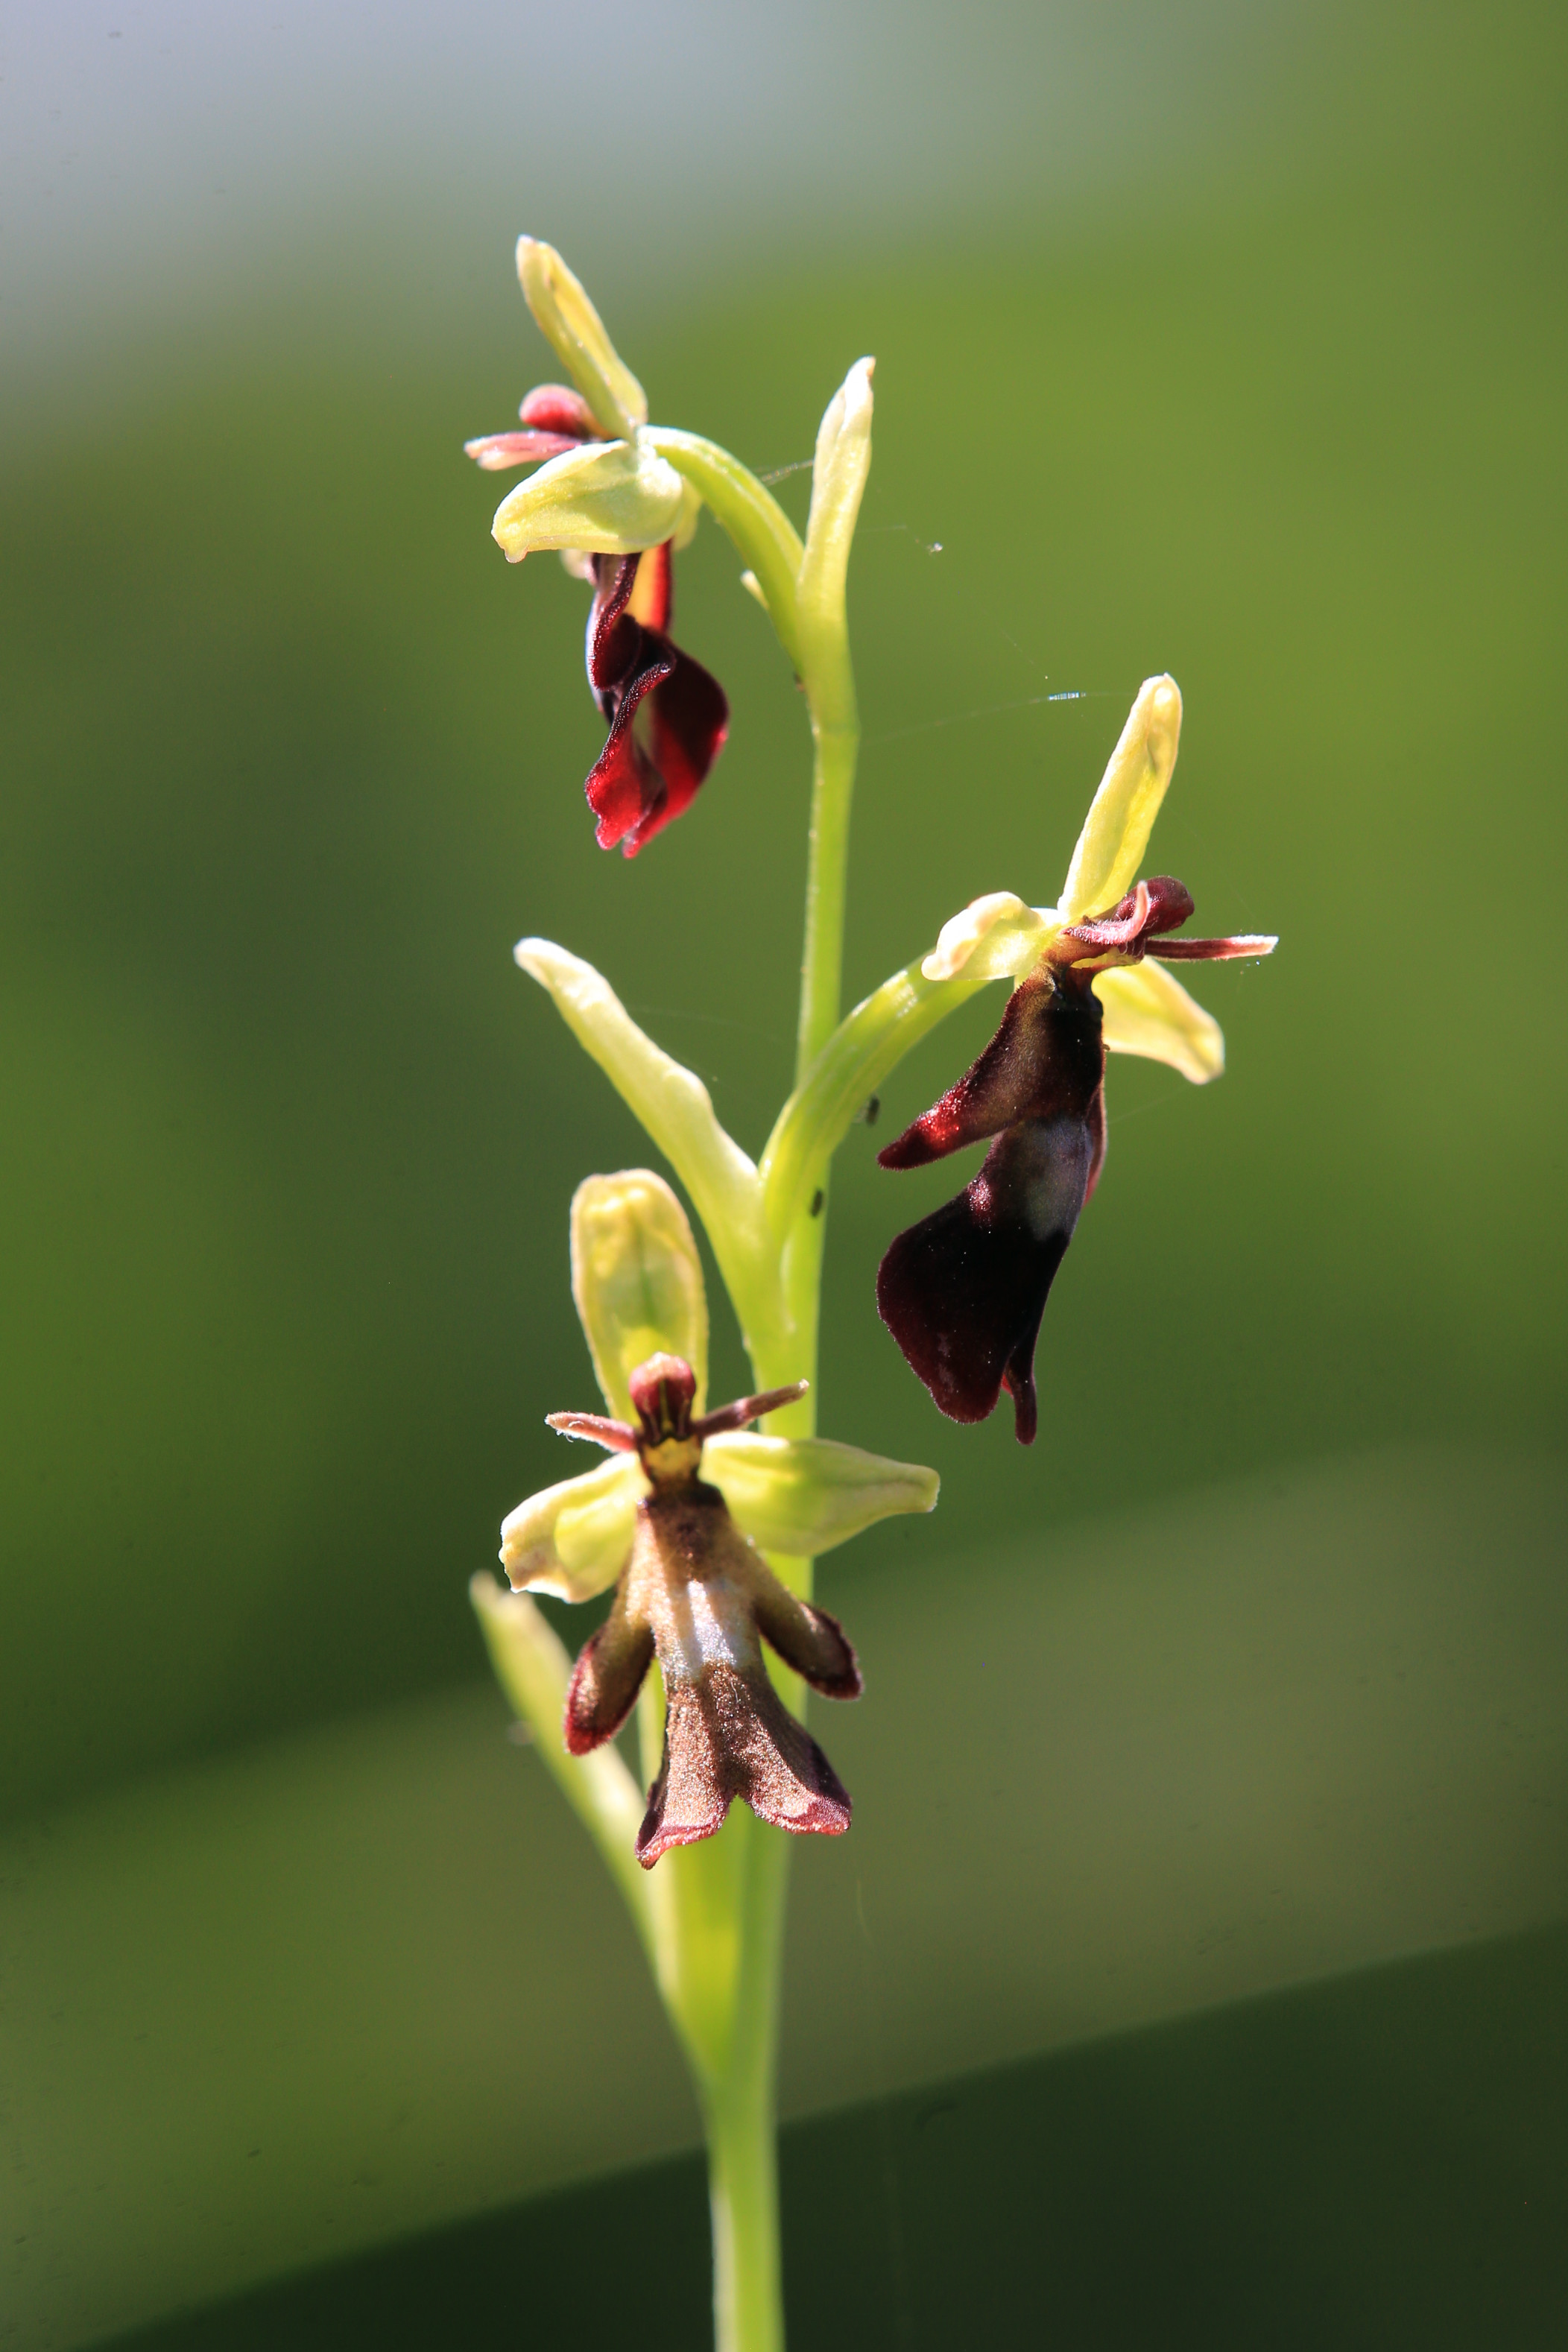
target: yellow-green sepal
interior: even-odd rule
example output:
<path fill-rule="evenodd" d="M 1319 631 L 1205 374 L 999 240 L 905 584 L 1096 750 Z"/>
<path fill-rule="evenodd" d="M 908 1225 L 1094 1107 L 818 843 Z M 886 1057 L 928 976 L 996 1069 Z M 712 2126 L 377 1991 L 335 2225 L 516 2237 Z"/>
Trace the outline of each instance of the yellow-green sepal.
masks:
<path fill-rule="evenodd" d="M 636 1455 L 620 1454 L 585 1473 L 539 1492 L 520 1504 L 503 1522 L 500 1559 L 513 1590 L 546 1592 L 572 1603 L 586 1601 L 615 1584 L 631 1552 L 637 1505 L 648 1488 Z"/>
<path fill-rule="evenodd" d="M 629 1390 L 629 1374 L 657 1352 L 678 1356 L 690 1365 L 697 1380 L 694 1411 L 702 1412 L 706 1396 L 709 1324 L 701 1262 L 689 1221 L 671 1187 L 653 1171 L 632 1170 L 584 1179 L 573 1198 L 570 1221 L 573 1293 L 602 1391 L 612 1415 L 636 1424 Z"/>
<path fill-rule="evenodd" d="M 1172 1066 L 1194 1084 L 1205 1084 L 1222 1075 L 1225 1065 L 1224 1037 L 1218 1023 L 1163 966 L 1147 960 L 1140 965 L 1097 971 L 1092 984 L 1103 1008 L 1103 1040 L 1108 1050 L 1149 1057 Z"/>
<path fill-rule="evenodd" d="M 1131 887 L 1176 761 L 1182 715 L 1182 697 L 1173 678 L 1163 675 L 1145 681 L 1130 713 L 1079 835 L 1061 897 L 1059 913 L 1064 922 L 1074 923 L 1113 906 Z"/>
<path fill-rule="evenodd" d="M 601 426 L 611 436 L 626 436 L 648 420 L 647 400 L 640 383 L 618 355 L 587 292 L 553 247 L 527 235 L 519 237 L 516 257 L 520 283 L 531 314 L 561 359 Z"/>
<path fill-rule="evenodd" d="M 850 1445 L 819 1438 L 792 1439 L 743 1431 L 711 1437 L 703 1448 L 701 1475 L 721 1491 L 738 1526 L 763 1549 L 803 1558 L 817 1556 L 891 1515 L 931 1512 L 937 1502 L 940 1480 L 934 1470 L 888 1459 Z"/>
<path fill-rule="evenodd" d="M 673 536 L 687 504 L 681 476 L 639 439 L 586 443 L 550 459 L 513 488 L 497 509 L 491 533 L 510 562 L 520 562 L 530 553 L 551 551 L 621 555 L 647 551 Z"/>
<path fill-rule="evenodd" d="M 963 976 L 975 982 L 1004 977 L 1018 978 L 1036 965 L 1061 925 L 1055 909 L 1031 908 L 1013 892 L 990 893 L 973 901 L 944 925 L 935 946 L 922 961 L 921 970 L 926 980 L 941 982 Z"/>
<path fill-rule="evenodd" d="M 761 1190 L 755 1164 L 720 1124 L 703 1082 L 662 1050 L 635 1023 L 600 972 L 551 940 L 530 937 L 513 950 L 517 964 L 548 991 L 563 1018 L 592 1057 L 600 1065 L 679 1176 L 705 1226 L 749 1344 L 767 1339 L 777 1316 L 776 1283 L 763 1249 Z"/>

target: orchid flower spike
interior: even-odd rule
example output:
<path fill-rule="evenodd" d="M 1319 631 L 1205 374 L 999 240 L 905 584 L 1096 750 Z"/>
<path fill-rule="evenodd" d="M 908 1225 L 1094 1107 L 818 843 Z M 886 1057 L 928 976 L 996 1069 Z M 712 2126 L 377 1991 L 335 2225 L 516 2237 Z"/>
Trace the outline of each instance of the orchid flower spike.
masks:
<path fill-rule="evenodd" d="M 1014 976 L 1016 984 L 997 1033 L 979 1058 L 944 1097 L 878 1156 L 885 1169 L 917 1168 L 980 1140 L 992 1143 L 979 1173 L 952 1201 L 894 1239 L 877 1278 L 879 1311 L 908 1360 L 944 1414 L 965 1423 L 987 1418 L 1005 1386 L 1013 1397 L 1017 1440 L 1031 1444 L 1038 1422 L 1033 1355 L 1051 1283 L 1102 1169 L 1106 1139 L 1103 1084 L 1107 1047 L 1163 1059 L 1200 1084 L 1224 1068 L 1219 1029 L 1172 976 L 1147 961 L 1215 961 L 1268 955 L 1278 942 L 1271 935 L 1201 939 L 1172 936 L 1194 910 L 1183 884 L 1166 877 L 1131 885 L 1175 762 L 1182 702 L 1173 680 L 1161 677 L 1142 688 L 1084 824 L 1058 908 L 1032 909 L 1009 893 L 981 898 L 948 925 L 921 969 L 931 980 L 984 968 Z"/>
<path fill-rule="evenodd" d="M 539 469 L 510 493 L 496 512 L 491 532 L 510 562 L 551 549 L 595 589 L 585 643 L 588 681 L 610 732 L 584 785 L 600 846 L 632 856 L 689 805 L 722 749 L 730 722 L 727 698 L 712 675 L 678 647 L 668 635 L 673 604 L 672 556 L 695 532 L 700 501 L 682 478 L 645 439 L 648 406 L 641 386 L 618 358 L 587 295 L 553 249 L 526 236 L 518 245 L 519 278 L 532 313 L 576 383 L 540 385 L 527 394 L 520 409 L 521 428 L 469 440 L 465 452 L 487 471 L 536 463 Z"/>
<path fill-rule="evenodd" d="M 840 1833 L 849 1826 L 850 1801 L 820 1748 L 782 1702 L 762 1656 L 763 1641 L 816 1690 L 838 1699 L 858 1696 L 862 1683 L 853 1650 L 835 1619 L 797 1598 L 761 1552 L 809 1557 L 889 1515 L 934 1507 L 936 1474 L 826 1441 L 763 1436 L 748 1425 L 800 1397 L 804 1382 L 703 1412 L 708 1319 L 700 1259 L 680 1203 L 657 1174 L 634 1171 L 586 1180 L 572 1203 L 573 1286 L 609 1412 L 549 1415 L 558 1432 L 605 1446 L 609 1463 L 529 1498 L 503 1524 L 501 1559 L 512 1586 L 580 1601 L 615 1586 L 612 1612 L 581 1653 L 567 1693 L 563 1737 L 569 1752 L 582 1756 L 612 1738 L 626 1720 L 657 1657 L 667 1699 L 664 1753 L 635 1850 L 645 1867 L 671 1847 L 713 1835 L 737 1797 L 762 1819 L 790 1831 Z"/>

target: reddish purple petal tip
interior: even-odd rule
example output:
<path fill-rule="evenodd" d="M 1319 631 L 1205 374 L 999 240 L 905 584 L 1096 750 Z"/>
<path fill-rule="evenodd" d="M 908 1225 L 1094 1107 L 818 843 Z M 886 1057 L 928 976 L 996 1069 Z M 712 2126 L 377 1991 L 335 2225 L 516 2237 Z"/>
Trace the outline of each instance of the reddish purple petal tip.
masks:
<path fill-rule="evenodd" d="M 485 470 L 501 470 L 553 457 L 579 446 L 575 438 L 543 431 L 514 431 L 482 436 L 464 443 L 464 452 Z"/>
<path fill-rule="evenodd" d="M 602 430 L 584 399 L 574 389 L 557 384 L 542 384 L 529 391 L 519 406 L 521 425 L 564 437 L 573 444 L 604 437 Z"/>
<path fill-rule="evenodd" d="M 754 1673 L 744 1673 L 724 1661 L 709 1665 L 699 1680 L 669 1688 L 663 1765 L 653 1786 L 636 1848 L 637 1862 L 650 1869 L 667 1850 L 710 1836 L 721 1823 L 731 1801 L 742 1800 L 760 1819 L 795 1833 L 843 1834 L 851 1823 L 851 1801 L 822 1749 L 783 1705 L 760 1661 Z"/>

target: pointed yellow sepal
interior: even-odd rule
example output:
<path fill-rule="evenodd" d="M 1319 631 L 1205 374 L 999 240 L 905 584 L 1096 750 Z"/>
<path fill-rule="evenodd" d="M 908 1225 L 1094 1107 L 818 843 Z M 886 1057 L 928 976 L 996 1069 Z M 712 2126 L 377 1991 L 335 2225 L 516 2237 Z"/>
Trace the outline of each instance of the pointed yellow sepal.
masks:
<path fill-rule="evenodd" d="M 629 438 L 637 426 L 647 423 L 648 406 L 642 386 L 619 357 L 586 291 L 553 247 L 525 235 L 519 238 L 516 257 L 519 279 L 531 314 L 560 358 L 602 427 L 608 435 Z"/>
<path fill-rule="evenodd" d="M 1174 679 L 1165 675 L 1144 681 L 1114 750 L 1079 838 L 1060 899 L 1060 915 L 1064 922 L 1074 923 L 1113 906 L 1132 885 L 1176 761 L 1182 716 L 1182 698 Z"/>
<path fill-rule="evenodd" d="M 1100 971 L 1092 983 L 1103 1007 L 1103 1038 L 1108 1050 L 1149 1057 L 1172 1066 L 1194 1084 L 1205 1084 L 1224 1074 L 1225 1042 L 1218 1023 L 1163 965 L 1148 961 L 1137 966 Z"/>

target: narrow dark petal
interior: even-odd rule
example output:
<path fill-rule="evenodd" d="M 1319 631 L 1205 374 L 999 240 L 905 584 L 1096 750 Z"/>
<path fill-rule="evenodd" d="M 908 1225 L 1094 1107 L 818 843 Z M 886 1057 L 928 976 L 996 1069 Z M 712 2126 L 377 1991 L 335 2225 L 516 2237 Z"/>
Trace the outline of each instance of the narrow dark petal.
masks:
<path fill-rule="evenodd" d="M 540 430 L 505 432 L 471 439 L 463 444 L 465 452 L 485 470 L 500 470 L 552 458 L 579 446 L 577 437 Z"/>
<path fill-rule="evenodd" d="M 1184 885 L 1173 877 L 1158 877 L 1140 881 L 1113 908 L 1092 919 L 1067 927 L 1051 945 L 1052 960 L 1062 962 L 1113 952 L 1132 956 L 1147 950 L 1154 936 L 1177 927 L 1192 916 L 1195 905 Z"/>
<path fill-rule="evenodd" d="M 864 1685 L 856 1654 L 838 1622 L 832 1615 L 799 1600 L 758 1558 L 756 1580 L 750 1591 L 754 1620 L 761 1633 L 784 1663 L 823 1696 L 845 1701 L 861 1696 Z"/>
<path fill-rule="evenodd" d="M 1114 908 L 1100 917 L 1067 927 L 1055 947 L 1058 959 L 1064 956 L 1063 941 L 1070 941 L 1077 947 L 1091 950 L 1125 950 L 1134 946 L 1150 921 L 1152 909 L 1150 885 L 1142 880 Z"/>
<path fill-rule="evenodd" d="M 882 1260 L 878 1281 L 879 1309 L 908 1360 L 943 1413 L 961 1423 L 979 1422 L 993 1411 L 1005 1383 L 1015 1399 L 1016 1433 L 1021 1443 L 1031 1443 L 1037 1423 L 1031 1361 L 1046 1300 L 1103 1153 L 1103 1124 L 1098 1090 L 1084 1112 L 1022 1121 L 998 1137 L 975 1180 L 952 1201 L 897 1237 Z"/>
<path fill-rule="evenodd" d="M 784 1707 L 760 1662 L 749 1672 L 723 1661 L 708 1665 L 699 1679 L 668 1685 L 664 1758 L 635 1849 L 638 1862 L 649 1868 L 671 1847 L 712 1835 L 737 1797 L 764 1822 L 792 1832 L 841 1834 L 850 1826 L 851 1801 L 819 1746 Z"/>
<path fill-rule="evenodd" d="M 1102 1076 L 1101 1009 L 1090 988 L 1064 975 L 1055 982 L 1048 974 L 1036 974 L 1021 982 L 1012 994 L 996 1034 L 973 1066 L 939 1102 L 879 1154 L 879 1165 L 892 1170 L 920 1167 L 972 1143 L 987 1139 L 1024 1118 L 1048 1118 L 1067 1112 L 1084 1116 Z"/>
<path fill-rule="evenodd" d="M 595 1443 L 612 1451 L 626 1452 L 635 1450 L 637 1443 L 637 1433 L 626 1424 L 604 1416 L 569 1412 L 546 1415 L 547 1424 L 558 1433 L 573 1438 Z"/>
<path fill-rule="evenodd" d="M 584 1755 L 615 1737 L 635 1704 L 654 1654 L 654 1634 L 647 1621 L 628 1612 L 624 1582 L 618 1590 L 609 1616 L 584 1647 L 575 1664 L 565 1704 L 563 1731 L 566 1748 L 573 1755 Z"/>
<path fill-rule="evenodd" d="M 737 1400 L 707 1414 L 691 1424 L 691 1434 L 701 1440 L 719 1433 L 742 1428 L 750 1423 L 798 1400 L 809 1389 L 809 1382 L 804 1380 L 781 1388 L 756 1395 Z"/>
<path fill-rule="evenodd" d="M 595 556 L 595 592 L 588 620 L 585 656 L 589 681 L 606 719 L 614 717 L 617 702 L 638 668 L 640 625 L 623 616 L 636 584 L 640 556 L 631 554 L 622 557 Z"/>
<path fill-rule="evenodd" d="M 1278 937 L 1269 935 L 1237 935 L 1233 937 L 1212 939 L 1174 939 L 1151 941 L 1145 952 L 1160 960 L 1218 961 L 1268 955 L 1278 944 Z"/>
<path fill-rule="evenodd" d="M 558 384 L 543 384 L 530 390 L 520 405 L 521 423 L 562 436 L 572 444 L 605 437 L 584 398 L 575 390 Z"/>

